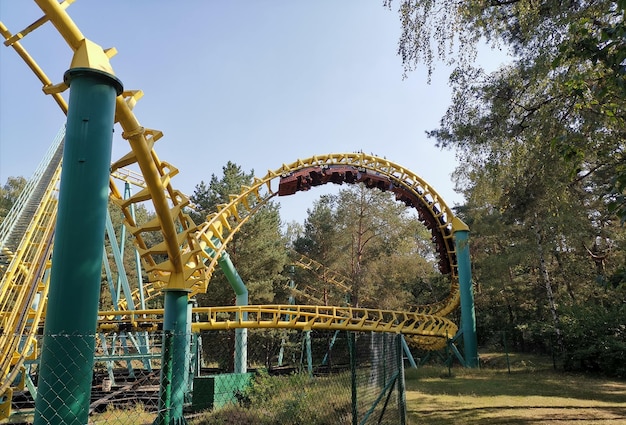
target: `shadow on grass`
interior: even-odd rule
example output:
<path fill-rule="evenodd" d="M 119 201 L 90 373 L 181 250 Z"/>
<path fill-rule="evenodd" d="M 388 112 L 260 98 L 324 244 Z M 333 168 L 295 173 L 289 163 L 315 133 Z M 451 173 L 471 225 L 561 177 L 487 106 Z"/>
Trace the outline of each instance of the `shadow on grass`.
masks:
<path fill-rule="evenodd" d="M 568 373 L 553 370 L 551 363 L 546 364 L 543 360 L 522 359 L 511 356 L 511 374 L 505 367 L 501 367 L 502 359 L 489 359 L 486 366 L 476 370 L 463 369 L 459 366 L 452 369 L 452 376 L 448 376 L 448 371 L 445 367 L 427 366 L 417 370 L 413 369 L 407 370 L 407 391 L 419 391 L 426 394 L 482 396 L 524 396 L 557 397 L 613 403 L 626 402 L 626 382 Z"/>
<path fill-rule="evenodd" d="M 512 425 L 567 424 L 592 424 L 596 425 L 605 424 L 621 424 L 626 416 L 626 408 L 613 407 L 597 408 L 593 407 L 583 408 L 579 407 L 573 408 L 564 408 L 560 407 L 548 408 L 542 406 L 521 408 L 505 407 L 441 410 L 425 412 L 419 411 L 408 411 L 408 424 L 427 424 L 432 425 L 455 424 L 474 425 L 472 424 L 489 425 L 501 424 Z"/>
<path fill-rule="evenodd" d="M 553 369 L 550 359 L 519 357 L 511 356 L 508 364 L 512 367 L 509 374 L 505 356 L 489 355 L 481 369 L 464 369 L 459 366 L 450 370 L 443 366 L 426 366 L 419 369 L 406 370 L 407 405 L 410 425 L 426 423 L 430 425 L 447 424 L 510 424 L 514 425 L 545 424 L 611 424 L 626 423 L 626 382 L 560 372 Z"/>

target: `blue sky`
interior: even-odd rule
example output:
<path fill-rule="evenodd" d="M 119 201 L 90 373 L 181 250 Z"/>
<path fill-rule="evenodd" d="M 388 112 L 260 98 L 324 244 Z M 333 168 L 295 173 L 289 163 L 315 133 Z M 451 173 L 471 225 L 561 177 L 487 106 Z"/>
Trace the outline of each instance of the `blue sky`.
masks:
<path fill-rule="evenodd" d="M 436 128 L 451 99 L 447 81 L 449 70 L 439 64 L 429 86 L 424 69 L 418 69 L 403 80 L 401 60 L 396 51 L 400 27 L 397 12 L 383 7 L 382 0 L 250 1 L 189 0 L 184 2 L 157 0 L 78 0 L 67 9 L 86 37 L 104 47 L 115 47 L 119 52 L 110 62 L 126 89 L 142 89 L 145 95 L 133 110 L 143 126 L 163 131 L 164 136 L 154 147 L 160 159 L 176 166 L 180 171 L 171 184 L 189 195 L 200 181 L 209 181 L 211 174 L 221 175 L 222 166 L 229 160 L 260 176 L 287 163 L 318 154 L 359 151 L 383 156 L 412 170 L 432 185 L 451 207 L 464 201 L 454 190 L 450 174 L 457 165 L 454 152 L 438 150 L 424 132 Z M 13 50 L 0 45 L 0 184 L 10 176 L 31 176 L 65 118 L 52 99 L 42 93 L 40 83 Z M 53 81 L 60 82 L 71 61 L 71 52 L 49 23 L 26 37 L 22 43 Z M 0 1 L 0 18 L 13 34 L 43 15 L 33 1 Z M 337 189 L 327 187 L 281 199 L 283 220 L 303 220 L 312 201 L 322 193 Z M 479 60 L 492 69 L 504 60 L 502 53 L 484 50 Z M 113 160 L 130 150 L 117 128 L 113 143 Z"/>

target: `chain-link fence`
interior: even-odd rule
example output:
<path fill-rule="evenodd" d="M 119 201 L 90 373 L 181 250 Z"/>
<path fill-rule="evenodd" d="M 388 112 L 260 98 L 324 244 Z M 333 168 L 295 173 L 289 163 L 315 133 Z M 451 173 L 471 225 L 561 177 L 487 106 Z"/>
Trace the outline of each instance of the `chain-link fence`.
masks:
<path fill-rule="evenodd" d="M 87 410 L 89 424 L 276 424 L 347 424 L 405 424 L 403 346 L 400 334 L 274 330 L 254 330 L 219 331 L 180 335 L 169 333 L 128 332 L 81 337 L 56 336 L 54 345 L 62 347 L 95 342 L 95 356 L 87 386 L 80 389 L 86 359 L 73 358 L 62 349 L 56 351 L 59 358 L 53 360 L 55 377 L 39 376 L 42 370 L 37 361 L 28 361 L 14 386 L 12 405 L 12 423 L 31 423 L 37 413 L 37 424 L 67 423 L 68 410 Z M 45 387 L 45 395 L 35 402 L 37 391 Z M 54 382 L 41 384 L 43 377 Z M 48 414 L 39 414 L 47 408 Z"/>

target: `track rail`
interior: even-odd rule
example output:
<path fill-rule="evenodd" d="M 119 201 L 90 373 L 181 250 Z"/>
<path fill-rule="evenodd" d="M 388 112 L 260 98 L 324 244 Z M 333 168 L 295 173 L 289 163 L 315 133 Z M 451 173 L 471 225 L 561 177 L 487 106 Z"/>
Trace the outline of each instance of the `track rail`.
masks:
<path fill-rule="evenodd" d="M 58 167 L 49 183 L 37 210 L 28 227 L 11 261 L 0 282 L 0 395 L 3 394 L 17 376 L 22 365 L 26 359 L 31 359 L 37 357 L 37 349 L 35 338 L 41 324 L 47 299 L 49 271 L 54 229 L 56 221 L 58 184 L 60 179 L 60 167 Z"/>
<path fill-rule="evenodd" d="M 292 255 L 295 259 L 294 264 L 299 267 L 311 271 L 320 278 L 332 284 L 336 287 L 340 289 L 345 293 L 349 293 L 351 289 L 349 285 L 349 278 L 326 267 L 322 264 L 306 256 L 293 251 Z"/>
<path fill-rule="evenodd" d="M 193 313 L 199 315 L 200 321 L 192 323 L 192 331 L 209 330 L 223 330 L 241 328 L 285 328 L 305 330 L 342 330 L 403 333 L 412 336 L 439 338 L 445 344 L 446 335 L 454 335 L 458 328 L 451 320 L 438 316 L 421 314 L 413 312 L 347 307 L 295 305 L 250 305 L 248 306 L 199 307 L 193 309 Z M 154 310 L 139 310 L 123 312 L 115 311 L 100 311 L 99 327 L 104 330 L 116 330 L 131 325 L 133 329 L 142 329 L 160 324 L 164 312 L 161 308 Z"/>
<path fill-rule="evenodd" d="M 444 317 L 458 307 L 460 298 L 456 254 L 453 236 L 454 216 L 451 210 L 429 184 L 412 172 L 393 162 L 360 152 L 320 155 L 305 159 L 300 159 L 268 173 L 262 178 L 255 178 L 251 187 L 244 187 L 240 194 L 232 195 L 229 203 L 218 206 L 217 211 L 209 216 L 206 222 L 198 227 L 197 236 L 203 247 L 208 247 L 217 254 L 213 256 L 203 253 L 208 269 L 207 274 L 211 276 L 217 265 L 217 259 L 235 234 L 256 211 L 275 196 L 286 196 L 301 190 L 307 190 L 312 186 L 330 183 L 362 183 L 371 188 L 394 191 L 398 200 L 417 210 L 419 218 L 431 232 L 439 258 L 439 268 L 442 274 L 449 276 L 451 287 L 449 295 L 442 301 L 426 306 L 418 307 L 418 311 L 427 314 L 438 314 Z M 205 292 L 205 287 L 194 287 L 191 292 Z"/>

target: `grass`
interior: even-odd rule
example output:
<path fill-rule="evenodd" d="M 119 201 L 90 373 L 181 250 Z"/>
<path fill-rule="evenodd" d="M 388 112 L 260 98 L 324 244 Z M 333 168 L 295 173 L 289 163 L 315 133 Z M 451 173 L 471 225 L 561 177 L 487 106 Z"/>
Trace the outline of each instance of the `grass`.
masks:
<path fill-rule="evenodd" d="M 95 413 L 89 417 L 89 425 L 151 425 L 156 418 L 156 414 L 146 411 L 141 403 L 137 403 L 134 407 L 125 409 L 116 409 L 111 405 L 107 406 L 106 411 L 99 413 Z M 34 413 L 27 414 L 16 414 L 5 420 L 0 420 L 0 424 L 32 424 L 34 420 Z"/>
<path fill-rule="evenodd" d="M 110 404 L 104 412 L 91 415 L 89 423 L 91 425 L 129 425 L 152 424 L 156 417 L 156 415 L 146 411 L 140 402 L 130 409 L 116 409 Z"/>
<path fill-rule="evenodd" d="M 551 362 L 538 357 L 510 356 L 511 373 L 508 373 L 505 355 L 489 354 L 481 357 L 483 368 L 474 370 L 453 368 L 451 374 L 446 367 L 429 366 L 407 370 L 406 389 L 408 424 L 413 425 L 426 423 L 430 425 L 449 424 L 508 424 L 514 425 L 611 424 L 626 424 L 626 382 L 565 373 L 553 370 Z"/>
<path fill-rule="evenodd" d="M 444 366 L 429 366 L 406 370 L 407 425 L 427 424 L 432 425 L 475 425 L 561 425 L 570 424 L 583 425 L 626 424 L 626 381 L 613 380 L 555 371 L 549 358 L 524 355 L 510 355 L 508 366 L 504 354 L 492 353 L 481 355 L 481 369 L 466 369 L 456 366 L 450 370 Z M 189 425 L 294 424 L 321 425 L 352 425 L 350 409 L 349 375 L 315 379 L 315 385 L 310 385 L 307 375 L 296 375 L 277 377 L 262 375 L 258 385 L 248 401 L 253 408 L 248 410 L 236 405 L 214 412 L 208 412 L 188 421 Z M 137 424 L 152 424 L 155 417 L 139 404 L 126 410 L 109 407 L 103 412 L 90 417 L 90 424 L 114 425 Z M 360 399 L 365 398 L 365 393 L 360 392 Z"/>

